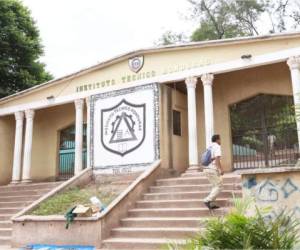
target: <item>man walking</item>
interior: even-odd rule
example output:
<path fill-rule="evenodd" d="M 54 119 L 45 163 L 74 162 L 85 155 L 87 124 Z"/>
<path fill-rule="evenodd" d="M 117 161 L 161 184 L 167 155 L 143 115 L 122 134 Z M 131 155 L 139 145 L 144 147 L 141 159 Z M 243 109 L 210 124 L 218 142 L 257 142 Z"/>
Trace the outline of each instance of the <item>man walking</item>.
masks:
<path fill-rule="evenodd" d="M 221 152 L 221 142 L 220 135 L 217 134 L 212 136 L 212 143 L 210 147 L 211 155 L 211 163 L 206 167 L 204 167 L 204 174 L 212 185 L 212 189 L 208 196 L 204 199 L 204 204 L 210 209 L 216 209 L 220 207 L 212 203 L 216 200 L 216 198 L 221 191 L 222 189 L 222 179 L 221 175 L 223 175 L 223 170 L 221 165 L 221 161 L 220 161 L 222 153 Z"/>

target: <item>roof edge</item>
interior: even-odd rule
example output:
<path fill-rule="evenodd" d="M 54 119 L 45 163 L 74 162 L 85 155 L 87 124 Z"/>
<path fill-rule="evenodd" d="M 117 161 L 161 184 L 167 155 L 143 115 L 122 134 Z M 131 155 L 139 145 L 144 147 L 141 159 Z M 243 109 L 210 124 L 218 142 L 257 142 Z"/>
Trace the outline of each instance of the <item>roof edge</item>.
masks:
<path fill-rule="evenodd" d="M 143 53 L 144 54 L 163 52 L 181 49 L 192 49 L 201 47 L 220 46 L 230 44 L 263 41 L 261 40 L 283 39 L 287 38 L 300 37 L 300 30 L 295 32 L 289 32 L 270 34 L 255 36 L 239 37 L 214 40 L 210 40 L 195 42 L 189 42 L 185 43 L 168 45 L 164 46 L 154 46 L 146 48 L 139 49 L 124 53 L 118 55 L 110 58 L 99 63 L 82 69 L 58 78 L 40 84 L 8 96 L 0 99 L 0 103 L 4 103 L 11 100 L 15 99 L 28 93 L 33 92 L 48 86 L 61 83 L 61 82 L 72 79 L 78 76 L 106 67 L 110 65 L 118 62 L 135 56 Z"/>

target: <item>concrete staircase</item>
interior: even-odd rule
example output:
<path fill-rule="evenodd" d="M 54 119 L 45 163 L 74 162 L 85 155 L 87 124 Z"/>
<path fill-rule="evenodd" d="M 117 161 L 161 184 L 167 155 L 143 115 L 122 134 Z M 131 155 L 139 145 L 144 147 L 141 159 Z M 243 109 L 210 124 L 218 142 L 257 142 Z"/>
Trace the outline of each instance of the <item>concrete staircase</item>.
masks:
<path fill-rule="evenodd" d="M 203 203 L 203 198 L 206 197 L 210 190 L 210 186 L 206 177 L 200 172 L 194 170 L 190 170 L 176 178 L 158 179 L 155 186 L 150 187 L 149 192 L 144 194 L 142 199 L 136 202 L 135 208 L 128 211 L 128 217 L 120 220 L 120 227 L 114 228 L 111 232 L 111 237 L 104 241 L 104 249 L 160 249 L 162 244 L 173 242 L 180 244 L 184 242 L 186 237 L 194 235 L 202 229 L 205 219 L 212 216 L 220 216 L 225 214 L 228 210 L 231 204 L 232 193 L 237 197 L 242 197 L 241 188 L 241 178 L 237 175 L 227 174 L 223 176 L 224 183 L 224 187 L 222 192 L 219 196 L 216 203 L 222 207 L 212 212 L 207 209 Z"/>
<path fill-rule="evenodd" d="M 12 231 L 12 226 L 11 217 L 36 200 L 48 192 L 61 183 L 62 182 L 48 182 L 46 183 L 38 183 L 20 184 L 14 185 L 0 186 L 0 249 L 5 249 L 5 246 L 10 246 L 10 243 Z"/>

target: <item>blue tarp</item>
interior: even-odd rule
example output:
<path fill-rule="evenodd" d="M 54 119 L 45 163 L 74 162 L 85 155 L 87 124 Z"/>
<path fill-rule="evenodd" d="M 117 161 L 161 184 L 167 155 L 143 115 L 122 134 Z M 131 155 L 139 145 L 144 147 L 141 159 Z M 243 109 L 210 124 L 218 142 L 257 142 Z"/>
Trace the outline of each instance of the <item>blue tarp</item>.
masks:
<path fill-rule="evenodd" d="M 87 246 L 71 245 L 54 245 L 36 244 L 31 244 L 33 245 L 28 245 L 26 248 L 26 250 L 28 249 L 33 250 L 95 250 L 95 247 L 91 246 Z"/>

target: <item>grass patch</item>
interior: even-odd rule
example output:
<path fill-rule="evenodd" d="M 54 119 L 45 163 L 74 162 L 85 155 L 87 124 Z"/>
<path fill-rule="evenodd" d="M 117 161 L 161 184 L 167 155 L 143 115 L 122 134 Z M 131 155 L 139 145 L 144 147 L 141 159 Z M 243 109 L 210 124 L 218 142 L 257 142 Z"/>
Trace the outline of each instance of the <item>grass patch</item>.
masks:
<path fill-rule="evenodd" d="M 50 198 L 43 202 L 34 210 L 29 213 L 32 215 L 63 215 L 70 209 L 75 206 L 79 204 L 91 204 L 89 200 L 91 196 L 95 196 L 99 198 L 103 204 L 107 205 L 114 199 L 119 195 L 124 188 L 124 186 L 119 186 L 109 185 L 112 183 L 97 184 L 93 183 L 81 188 L 77 187 L 69 189 Z"/>

